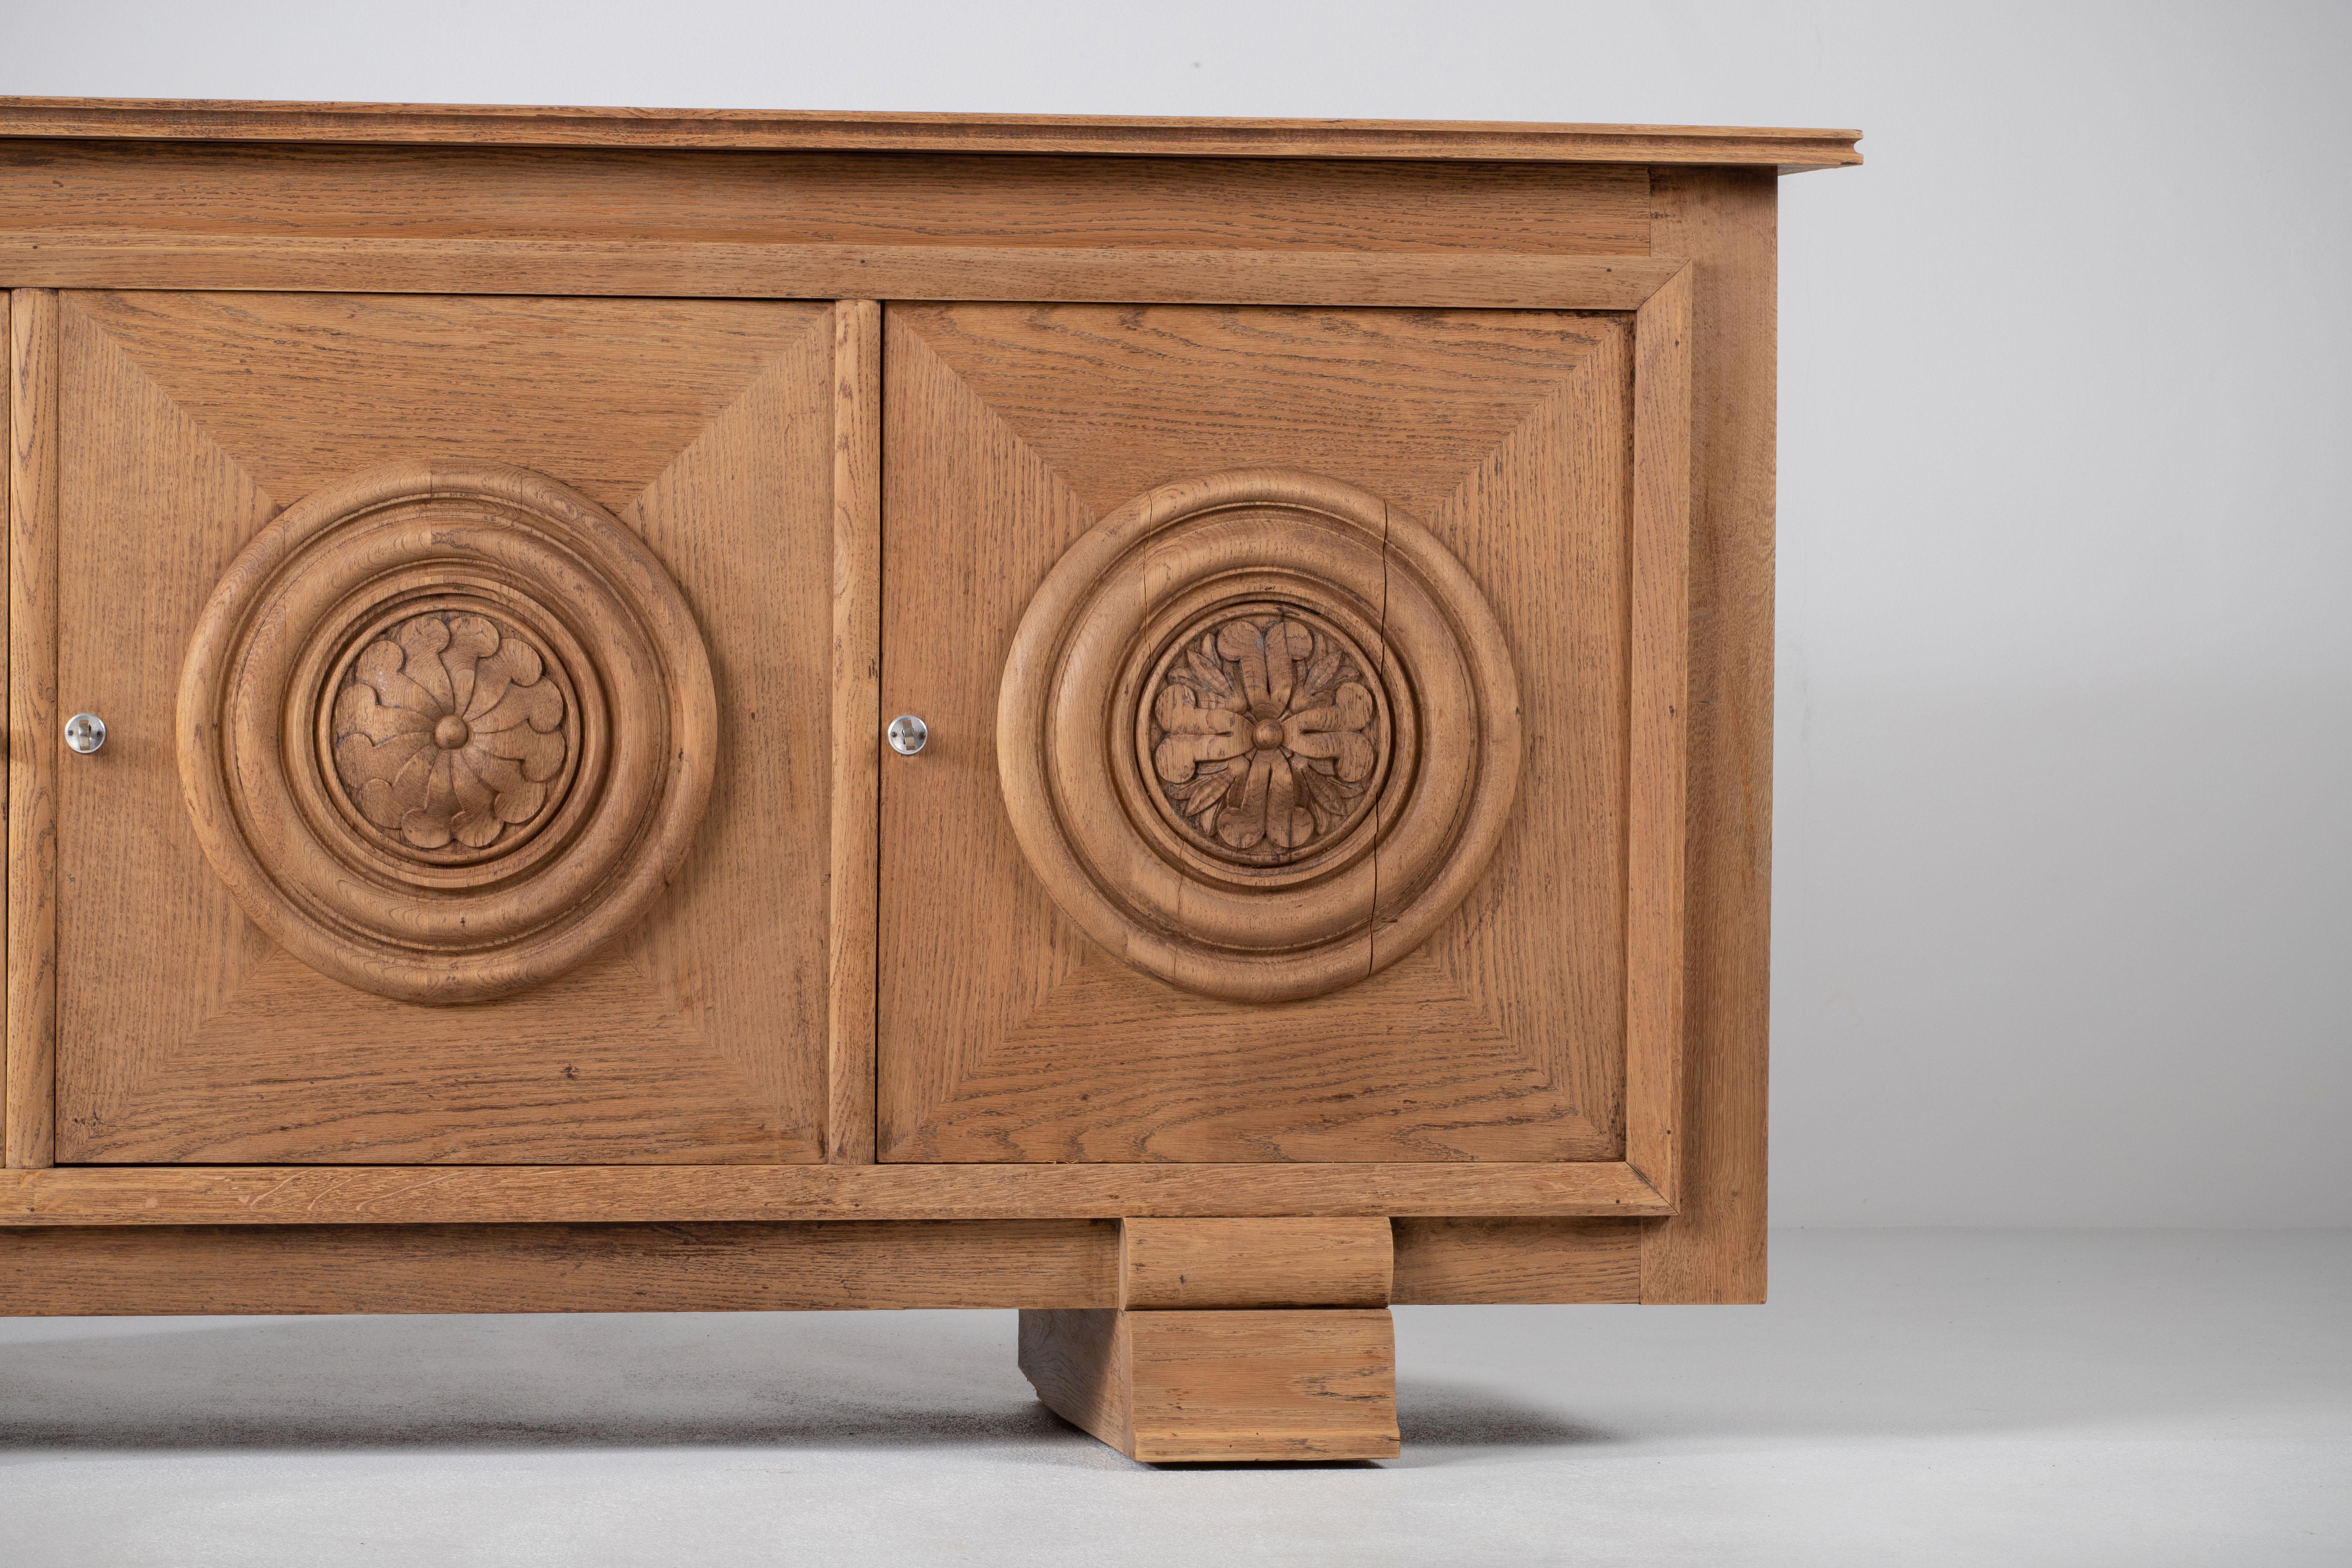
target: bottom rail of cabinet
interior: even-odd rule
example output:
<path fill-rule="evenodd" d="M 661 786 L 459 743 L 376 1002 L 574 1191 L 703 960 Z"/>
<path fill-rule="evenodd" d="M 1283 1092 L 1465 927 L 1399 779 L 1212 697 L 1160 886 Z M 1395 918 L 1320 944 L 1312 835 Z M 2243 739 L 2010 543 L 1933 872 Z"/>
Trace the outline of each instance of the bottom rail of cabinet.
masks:
<path fill-rule="evenodd" d="M 1119 1306 L 1119 1221 L 1086 1219 L 560 1224 L 0 1226 L 0 1315 L 74 1315 L 699 1311 L 942 1308 L 1106 1309 Z M 1641 1220 L 1466 1218 L 1394 1219 L 1392 1303 L 1631 1302 L 1641 1299 Z"/>

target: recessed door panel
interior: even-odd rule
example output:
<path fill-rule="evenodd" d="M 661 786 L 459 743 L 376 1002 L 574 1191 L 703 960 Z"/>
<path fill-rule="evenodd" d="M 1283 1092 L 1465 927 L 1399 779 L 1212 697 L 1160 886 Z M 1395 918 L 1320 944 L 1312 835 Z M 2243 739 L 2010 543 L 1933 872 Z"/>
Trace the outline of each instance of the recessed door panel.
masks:
<path fill-rule="evenodd" d="M 883 767 L 878 1127 L 883 1159 L 937 1161 L 1605 1161 L 1623 1154 L 1633 318 L 1553 312 L 955 305 L 893 307 L 886 330 L 883 709 L 923 716 L 929 743 Z"/>
<path fill-rule="evenodd" d="M 58 300 L 58 703 L 106 719 L 106 747 L 58 767 L 58 1161 L 61 1163 L 654 1163 L 816 1160 L 824 1083 L 832 321 L 828 306 L 753 302 L 86 293 Z"/>

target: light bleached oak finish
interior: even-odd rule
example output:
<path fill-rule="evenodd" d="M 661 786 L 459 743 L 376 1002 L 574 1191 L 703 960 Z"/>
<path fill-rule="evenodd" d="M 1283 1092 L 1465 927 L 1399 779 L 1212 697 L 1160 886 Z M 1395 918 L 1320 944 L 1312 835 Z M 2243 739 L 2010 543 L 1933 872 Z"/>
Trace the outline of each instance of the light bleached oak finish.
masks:
<path fill-rule="evenodd" d="M 15 530 L 11 497 L 16 466 L 16 436 L 13 418 L 15 368 L 19 360 L 13 331 L 13 300 L 8 290 L 0 288 L 0 342 L 8 344 L 8 361 L 0 364 L 0 439 L 6 443 L 0 454 L 0 522 L 6 525 L 12 551 Z M 6 966 L 7 910 L 0 907 L 0 1169 L 9 1168 L 12 1142 L 10 1043 L 15 1030 L 5 1027 L 8 1012 L 7 996 L 13 989 L 13 969 Z M 0 713 L 13 728 L 14 717 L 9 692 L 8 666 L 12 661 L 0 651 Z M 7 649 L 8 594 L 0 591 L 0 650 Z M 16 847 L 11 839 L 9 849 L 13 866 Z M 7 885 L 13 904 L 13 880 Z M 11 777 L 6 787 L 12 791 L 16 784 Z"/>
<path fill-rule="evenodd" d="M 1312 1306 L 1384 1307 L 1390 1300 L 1392 1249 L 1390 1221 L 1380 1218 L 1156 1219 L 1135 1217 L 1121 1224 L 1118 1306 L 1130 1310 L 1282 1308 Z"/>
<path fill-rule="evenodd" d="M 1029 603 L 1004 661 L 994 728 L 1003 804 L 1031 869 L 1059 907 L 1099 946 L 1139 971 L 1207 995 L 1262 1004 L 1321 994 L 1362 979 L 1415 948 L 1477 880 L 1508 817 L 1520 764 L 1518 683 L 1501 631 L 1476 584 L 1420 524 L 1378 497 L 1304 470 L 1238 469 L 1158 487 L 1121 508 L 1063 553 Z"/>
<path fill-rule="evenodd" d="M 1644 319 L 1622 317 L 963 306 L 894 310 L 887 347 L 884 708 L 922 708 L 939 741 L 884 781 L 880 1142 L 888 1159 L 1612 1159 L 1626 1154 L 1625 1084 L 1671 1092 L 1673 1036 L 1625 1033 L 1630 973 L 1657 976 L 1679 966 L 1669 919 L 1630 928 L 1621 840 L 1629 785 L 1675 767 L 1681 717 L 1670 700 L 1647 711 L 1634 754 L 1626 683 L 1638 662 L 1648 690 L 1673 691 L 1645 663 L 1679 644 L 1685 605 L 1669 590 L 1633 602 L 1628 567 L 1671 574 L 1674 541 L 1630 541 L 1629 469 L 1652 512 L 1677 486 L 1650 468 L 1685 460 L 1687 333 Z M 1047 786 L 1018 776 L 1037 751 L 1034 730 L 1001 748 L 994 732 L 1024 677 L 1018 628 L 1106 504 L 1262 455 L 1322 474 L 1419 518 L 1490 605 L 1519 689 L 1518 725 L 1533 736 L 1493 869 L 1439 942 L 1383 973 L 1368 943 L 1363 981 L 1271 1011 L 1184 1002 L 1104 961 L 1134 942 L 1142 922 L 1069 921 L 1055 895 L 1131 888 L 1133 874 L 1060 865 L 1036 882 L 1024 876 L 1024 812 L 1034 825 Z M 1382 1087 L 1336 1106 L 1318 1088 L 1339 1063 Z M 914 896 L 918 871 L 952 866 L 961 900 Z M 1637 338 L 1668 385 L 1634 401 Z M 1683 310 L 1678 267 L 1654 297 L 1662 322 Z M 1672 1116 L 1651 1113 L 1638 1123 L 1645 1159 Z M 1419 934 L 1402 923 L 1386 933 L 1404 955 Z M 933 593 L 987 608 L 941 613 Z"/>
<path fill-rule="evenodd" d="M 1393 1272 L 1391 1300 L 1395 1304 L 1587 1302 L 1630 1303 L 1641 1300 L 1643 1222 L 1569 1219 L 1480 1217 L 1476 1218 L 1400 1218 L 1393 1223 Z"/>
<path fill-rule="evenodd" d="M 9 609 L 8 891 L 5 1156 L 7 1168 L 47 1167 L 54 1160 L 57 1013 L 57 767 L 61 752 L 57 687 L 58 456 L 57 439 L 58 300 L 50 290 L 17 289 L 11 295 L 8 511 Z"/>
<path fill-rule="evenodd" d="M 0 1268 L 9 1312 L 19 1315 L 80 1314 L 713 1311 L 1100 1305 L 1116 1299 L 1117 1225 L 1101 1220 L 684 1226 L 521 1225 L 123 1229 L 51 1227 L 0 1231 Z"/>
<path fill-rule="evenodd" d="M 835 1163 L 868 1163 L 875 1157 L 875 931 L 878 891 L 877 819 L 882 718 L 879 709 L 880 416 L 881 306 L 874 300 L 842 300 L 834 307 L 834 429 L 831 692 L 831 843 L 827 886 L 829 919 L 827 1094 L 824 1157 Z"/>
<path fill-rule="evenodd" d="M 254 923 L 293 956 L 355 990 L 432 1005 L 489 1000 L 564 973 L 637 921 L 671 879 L 702 824 L 721 742 L 708 656 L 692 615 L 659 562 L 623 524 L 582 494 L 530 469 L 507 465 L 409 462 L 369 469 L 307 495 L 247 544 L 223 575 L 189 639 L 177 706 L 178 764 L 190 817 L 206 858 Z"/>
<path fill-rule="evenodd" d="M 1387 1310 L 1023 1310 L 1020 1320 L 1019 1364 L 1043 1401 L 1056 1413 L 1127 1455 L 1143 1462 L 1374 1459 L 1398 1453 L 1393 1330 Z"/>
<path fill-rule="evenodd" d="M 1654 1302 L 1754 1302 L 1765 1300 L 1770 873 L 1776 228 L 1776 187 L 1769 176 L 1724 169 L 1654 173 L 1658 243 L 1692 258 L 1692 493 L 1688 681 L 1691 726 L 1685 839 L 1685 952 L 1677 1212 L 1644 1234 L 1642 1300 Z"/>
<path fill-rule="evenodd" d="M 1313 119 L 1214 119 L 1162 117 L 801 111 L 12 98 L 0 100 L 0 136 L 162 138 L 176 140 L 502 144 L 545 147 L 669 146 L 717 150 L 757 149 L 1066 153 L 1243 158 L 1298 157 L 1532 159 L 1549 163 L 1759 164 L 1781 172 L 1860 163 L 1859 131 Z"/>
<path fill-rule="evenodd" d="M 0 1229 L 0 1276 L 8 1281 L 7 1310 L 16 1315 L 282 1312 L 447 1312 L 1118 1306 L 1120 1239 L 1147 1222 L 1057 1218 L 1034 1221 L 853 1222 L 697 1225 L 47 1226 Z M 1410 1220 L 1394 1221 L 1395 1302 L 1629 1302 L 1638 1300 L 1640 1237 L 1634 1221 Z"/>
<path fill-rule="evenodd" d="M 13 542 L 14 522 L 10 499 L 16 462 L 16 437 L 13 421 L 15 366 L 19 362 L 13 333 L 13 300 L 8 290 L 0 287 L 0 343 L 8 344 L 8 362 L 0 364 L 0 440 L 6 444 L 0 451 L 0 524 L 5 524 Z M 6 965 L 7 910 L 4 903 L 13 903 L 14 883 L 8 883 L 10 898 L 0 904 L 0 1171 L 10 1167 L 11 1123 L 9 1106 L 11 1099 L 10 1042 L 15 1032 L 7 1026 L 7 996 L 13 985 L 13 972 Z M 7 648 L 8 594 L 0 590 L 0 713 L 13 728 L 14 720 L 9 693 Z M 16 847 L 11 840 L 9 847 L 12 866 Z M 12 778 L 5 787 L 14 790 Z"/>
<path fill-rule="evenodd" d="M 823 1157 L 827 978 L 834 447 L 833 308 L 784 303 L 100 293 L 60 298 L 58 420 L 79 436 L 60 447 L 58 701 L 109 719 L 108 748 L 57 771 L 59 1156 L 69 1163 L 565 1163 L 813 1161 Z M 207 858 L 181 793 L 173 717 L 190 649 L 218 584 L 284 504 L 399 463 L 524 468 L 564 486 L 619 522 L 677 586 L 709 652 L 719 732 L 707 811 L 682 862 L 664 850 L 635 863 L 640 872 L 677 868 L 640 918 L 553 983 L 451 1012 L 409 1005 L 331 979 L 257 929 Z M 584 574 L 551 598 L 583 648 L 597 596 Z M 668 772 L 686 759 L 665 741 L 648 762 Z"/>
<path fill-rule="evenodd" d="M 827 300 L 851 292 L 908 300 L 950 300 L 1006 296 L 1042 300 L 1537 308 L 1568 298 L 1621 310 L 1634 309 L 1677 264 L 1637 258 L 1300 254 L 1222 249 L 1071 249 L 634 242 L 594 237 L 548 241 L 391 237 L 379 240 L 148 237 L 94 231 L 53 231 L 0 238 L 0 269 L 27 281 L 62 288 L 249 289 L 361 292 L 499 293 Z"/>
<path fill-rule="evenodd" d="M 1198 1164 L 1175 1163 L 1133 1163 L 559 1165 L 76 1167 L 0 1173 L 0 1224 L 274 1224 L 631 1220 L 666 1223 L 753 1219 L 964 1218 L 1189 1216 L 1520 1215 L 1642 1217 L 1668 1212 L 1654 1190 L 1621 1162 Z"/>
<path fill-rule="evenodd" d="M 18 1311 L 646 1310 L 1020 1305 L 1023 1364 L 1054 1408 L 1149 1459 L 1375 1457 L 1396 1450 L 1390 1301 L 1733 1301 L 1762 1299 L 1769 888 L 1775 172 L 1859 162 L 1847 132 L 0 100 L 8 755 L 7 1032 L 0 1089 L 0 1262 Z M 101 753 L 68 755 L 58 726 L 79 710 L 108 720 Z M 930 724 L 915 758 L 880 743 L 896 711 Z"/>
<path fill-rule="evenodd" d="M 120 143 L 0 140 L 0 233 L 50 238 L 73 233 L 114 240 L 367 241 L 464 237 L 489 242 L 604 241 L 631 247 L 721 244 L 738 248 L 834 246 L 888 253 L 914 247 L 1034 250 L 1366 252 L 1408 255 L 1648 258 L 1649 172 L 1640 165 L 1178 158 L 735 153 L 722 159 L 682 151 L 541 150 L 507 147 L 150 143 L 127 159 Z"/>

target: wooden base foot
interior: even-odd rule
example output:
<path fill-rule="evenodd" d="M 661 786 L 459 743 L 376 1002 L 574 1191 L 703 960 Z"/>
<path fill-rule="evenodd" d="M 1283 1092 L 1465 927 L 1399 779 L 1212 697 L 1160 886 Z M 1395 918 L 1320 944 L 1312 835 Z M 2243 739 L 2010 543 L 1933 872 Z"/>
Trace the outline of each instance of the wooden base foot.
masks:
<path fill-rule="evenodd" d="M 1132 1458 L 1148 1462 L 1365 1459 L 1393 1457 L 1400 1451 L 1394 1397 L 1394 1348 L 1391 1315 L 1385 1308 L 1225 1310 L 1024 1310 L 1020 1316 L 1019 1364 L 1045 1405 Z"/>

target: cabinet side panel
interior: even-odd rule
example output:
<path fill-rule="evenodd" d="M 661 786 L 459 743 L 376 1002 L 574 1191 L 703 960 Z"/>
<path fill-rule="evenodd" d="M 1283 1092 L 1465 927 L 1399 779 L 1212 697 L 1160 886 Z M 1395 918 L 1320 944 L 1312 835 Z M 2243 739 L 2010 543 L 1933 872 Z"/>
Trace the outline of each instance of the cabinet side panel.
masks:
<path fill-rule="evenodd" d="M 1769 171 L 1654 169 L 1654 243 L 1659 253 L 1688 258 L 1694 266 L 1689 692 L 1684 1096 L 1680 1213 L 1651 1223 L 1643 1243 L 1642 1300 L 1646 1302 L 1753 1302 L 1764 1300 L 1772 679 L 1776 309 L 1776 182 Z"/>

